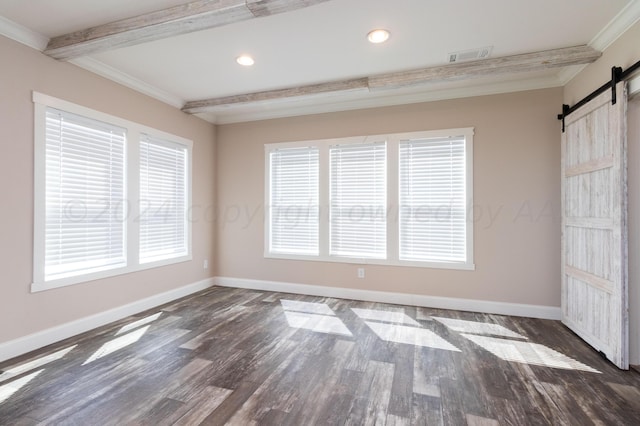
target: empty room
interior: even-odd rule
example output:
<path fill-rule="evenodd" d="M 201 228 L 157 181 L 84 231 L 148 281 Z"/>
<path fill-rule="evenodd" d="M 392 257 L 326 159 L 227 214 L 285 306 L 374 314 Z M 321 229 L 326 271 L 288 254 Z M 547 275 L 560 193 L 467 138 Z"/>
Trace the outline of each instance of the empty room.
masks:
<path fill-rule="evenodd" d="M 34 0 L 0 0 L 0 128 L 4 153 L 0 161 L 0 425 L 639 425 L 640 413 L 640 0 L 449 0 Z"/>

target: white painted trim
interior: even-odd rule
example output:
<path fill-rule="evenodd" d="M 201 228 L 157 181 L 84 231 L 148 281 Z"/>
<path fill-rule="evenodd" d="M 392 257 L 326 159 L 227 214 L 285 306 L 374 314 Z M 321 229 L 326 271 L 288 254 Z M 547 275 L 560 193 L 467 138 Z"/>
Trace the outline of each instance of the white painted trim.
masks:
<path fill-rule="evenodd" d="M 633 25 L 640 19 L 640 0 L 632 0 L 589 42 L 589 47 L 590 46 L 599 51 L 604 51 Z"/>
<path fill-rule="evenodd" d="M 91 330 L 138 313 L 189 295 L 208 288 L 215 284 L 214 278 L 209 278 L 197 282 L 143 299 L 115 308 L 44 330 L 6 342 L 0 343 L 0 362 L 26 353 Z"/>
<path fill-rule="evenodd" d="M 139 162 L 131 161 L 138 159 L 139 145 L 142 133 L 184 146 L 188 149 L 188 205 L 191 206 L 192 188 L 192 148 L 193 144 L 191 140 L 86 107 L 34 91 L 31 96 L 34 103 L 34 145 L 35 149 L 34 172 L 34 264 L 31 292 L 43 291 L 65 286 L 84 283 L 94 280 L 192 260 L 192 221 L 187 218 L 187 253 L 181 256 L 140 264 L 138 257 L 138 239 L 139 203 L 131 201 L 138 200 L 139 183 L 137 176 L 139 172 Z M 102 270 L 96 270 L 78 275 L 46 281 L 43 268 L 45 255 L 44 248 L 44 197 L 45 177 L 44 173 L 45 135 L 44 127 L 46 106 L 125 128 L 127 133 L 127 175 L 130 179 L 125 179 L 126 200 L 128 207 L 125 240 L 127 245 L 126 264 L 121 267 Z"/>
<path fill-rule="evenodd" d="M 558 74 L 558 78 L 562 86 L 564 86 L 567 84 L 575 77 L 586 68 L 590 64 L 585 64 L 581 65 L 576 65 L 564 68 L 562 68 Z"/>
<path fill-rule="evenodd" d="M 86 70 L 101 76 L 179 109 L 183 107 L 185 100 L 148 83 L 134 77 L 102 62 L 90 57 L 81 57 L 68 62 L 70 62 Z M 0 15 L 0 35 L 9 38 L 41 52 L 45 50 L 49 42 L 49 38 L 39 33 L 10 20 Z"/>
<path fill-rule="evenodd" d="M 464 137 L 465 156 L 466 206 L 465 211 L 468 217 L 473 203 L 473 147 L 474 127 L 467 127 L 388 134 L 366 135 L 316 140 L 303 140 L 292 142 L 271 143 L 265 144 L 264 230 L 264 258 L 276 259 L 299 260 L 366 265 L 380 265 L 461 270 L 475 270 L 474 258 L 473 221 L 466 217 L 466 260 L 446 262 L 401 260 L 399 251 L 400 239 L 400 220 L 398 215 L 400 207 L 399 184 L 400 179 L 398 166 L 399 150 L 402 141 L 452 137 Z M 329 210 L 330 188 L 330 149 L 336 145 L 342 146 L 372 143 L 386 143 L 386 160 L 387 202 L 386 217 L 387 227 L 386 256 L 382 258 L 369 258 L 334 255 L 330 253 L 329 240 L 330 216 L 321 212 Z M 318 196 L 320 213 L 318 254 L 271 253 L 271 218 L 272 212 L 270 180 L 271 173 L 270 154 L 278 150 L 290 148 L 317 148 L 319 152 L 319 185 Z"/>
<path fill-rule="evenodd" d="M 406 305 L 415 306 L 496 314 L 546 319 L 559 320 L 561 316 L 560 307 L 512 303 L 421 295 L 367 290 L 291 283 L 227 277 L 214 277 L 214 285 L 218 286 L 259 290 L 337 298 Z"/>
<path fill-rule="evenodd" d="M 81 57 L 68 61 L 75 65 L 139 92 L 146 95 L 161 101 L 174 107 L 179 109 L 183 107 L 185 101 L 181 98 L 119 70 L 93 58 L 89 57 Z"/>
<path fill-rule="evenodd" d="M 43 51 L 46 47 L 49 41 L 49 38 L 39 33 L 1 16 L 0 17 L 0 34 L 6 37 L 23 44 L 36 50 Z"/>

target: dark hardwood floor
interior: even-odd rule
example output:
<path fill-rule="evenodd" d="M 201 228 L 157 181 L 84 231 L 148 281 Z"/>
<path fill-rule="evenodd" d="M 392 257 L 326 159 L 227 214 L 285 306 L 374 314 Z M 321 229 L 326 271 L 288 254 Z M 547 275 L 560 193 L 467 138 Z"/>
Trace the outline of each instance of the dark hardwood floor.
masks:
<path fill-rule="evenodd" d="M 199 424 L 348 425 L 373 424 L 521 425 L 572 424 L 640 425 L 640 373 L 619 371 L 558 322 L 533 319 L 214 287 L 208 290 L 0 364 L 0 425 L 195 425 Z"/>

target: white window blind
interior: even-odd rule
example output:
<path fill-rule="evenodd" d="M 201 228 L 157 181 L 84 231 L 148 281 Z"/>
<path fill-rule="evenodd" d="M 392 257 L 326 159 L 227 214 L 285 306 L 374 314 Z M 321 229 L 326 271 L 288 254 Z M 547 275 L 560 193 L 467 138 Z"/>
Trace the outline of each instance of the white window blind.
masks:
<path fill-rule="evenodd" d="M 386 175 L 386 143 L 340 145 L 331 146 L 330 152 L 330 255 L 363 258 L 386 259 L 386 233 L 387 229 L 386 216 L 387 198 Z"/>
<path fill-rule="evenodd" d="M 301 147 L 299 148 L 286 148 L 274 150 L 269 153 L 270 170 L 269 189 L 270 198 L 269 251 L 274 254 L 319 255 L 319 151 L 317 147 Z"/>
<path fill-rule="evenodd" d="M 45 173 L 46 177 L 45 194 L 45 251 L 44 280 L 46 281 L 126 266 L 124 242 L 125 168 L 125 151 L 126 133 L 123 128 L 47 107 L 45 130 Z"/>
<path fill-rule="evenodd" d="M 448 137 L 444 138 L 400 141 L 399 153 L 400 192 L 399 196 L 400 210 L 400 241 L 399 254 L 400 260 L 442 262 L 467 262 L 466 221 L 466 182 L 465 137 Z"/>
<path fill-rule="evenodd" d="M 187 255 L 188 251 L 187 234 L 188 230 L 187 215 L 187 193 L 188 189 L 187 172 L 188 151 L 187 146 L 142 134 L 140 144 L 140 224 L 139 257 L 140 263 L 144 263 Z"/>

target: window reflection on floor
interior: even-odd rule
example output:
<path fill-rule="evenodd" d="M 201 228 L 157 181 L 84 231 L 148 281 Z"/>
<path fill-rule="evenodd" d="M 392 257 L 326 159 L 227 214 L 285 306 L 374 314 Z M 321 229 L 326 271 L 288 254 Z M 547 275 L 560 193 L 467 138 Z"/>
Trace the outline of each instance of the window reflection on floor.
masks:
<path fill-rule="evenodd" d="M 339 319 L 328 305 L 321 303 L 302 302 L 293 300 L 281 299 L 280 301 L 289 327 L 309 330 L 314 332 L 347 336 L 352 336 L 352 334 L 343 322 Z"/>
<path fill-rule="evenodd" d="M 432 331 L 422 328 L 421 324 L 404 313 L 404 309 L 398 308 L 392 311 L 355 308 L 350 309 L 360 318 L 364 320 L 366 325 L 382 340 L 389 342 L 451 351 L 460 352 L 460 350 Z"/>
<path fill-rule="evenodd" d="M 7 400 L 9 398 L 16 392 L 27 384 L 37 376 L 45 370 L 41 369 L 30 374 L 5 384 L 0 386 L 0 404 Z"/>
<path fill-rule="evenodd" d="M 162 311 L 133 322 L 122 327 L 120 329 L 116 334 L 116 336 L 125 333 L 143 325 L 148 324 L 158 319 L 162 315 Z"/>
<path fill-rule="evenodd" d="M 507 361 L 553 368 L 576 370 L 598 373 L 600 372 L 561 353 L 541 344 L 523 341 L 526 337 L 498 324 L 439 317 L 431 317 L 435 320 L 443 324 L 453 331 L 460 332 L 461 336 L 480 346 L 484 349 L 501 359 Z"/>
<path fill-rule="evenodd" d="M 74 345 L 15 366 L 10 367 L 0 374 L 0 383 L 5 382 L 7 383 L 0 385 L 0 404 L 9 399 L 15 393 L 44 371 L 44 368 L 14 380 L 12 379 L 22 374 L 39 368 L 62 358 L 78 346 Z"/>
<path fill-rule="evenodd" d="M 290 327 L 305 329 L 315 332 L 351 336 L 352 334 L 341 320 L 333 316 L 320 315 L 285 311 L 285 316 Z"/>
<path fill-rule="evenodd" d="M 422 326 L 418 322 L 407 315 L 402 311 L 389 311 L 355 308 L 350 309 L 360 318 L 366 320 L 370 320 L 398 324 L 405 324 L 418 327 Z"/>
<path fill-rule="evenodd" d="M 465 333 L 497 336 L 522 339 L 526 339 L 527 338 L 503 326 L 496 324 L 472 321 L 439 317 L 431 317 L 435 320 L 445 325 L 450 329 L 458 332 Z"/>
<path fill-rule="evenodd" d="M 388 342 L 400 343 L 423 347 L 427 347 L 451 351 L 460 352 L 460 350 L 433 332 L 426 329 L 394 324 L 388 324 L 369 321 L 365 321 L 368 327 L 381 339 Z"/>
<path fill-rule="evenodd" d="M 327 305 L 323 303 L 317 303 L 305 302 L 293 300 L 281 299 L 280 301 L 282 306 L 285 311 L 293 311 L 300 312 L 323 315 L 335 315 L 332 309 Z"/>
<path fill-rule="evenodd" d="M 150 326 L 148 325 L 120 337 L 115 338 L 104 344 L 87 359 L 82 365 L 85 365 L 104 357 L 128 346 L 138 341 L 146 332 Z"/>
<path fill-rule="evenodd" d="M 10 379 L 28 371 L 36 369 L 42 366 L 62 358 L 78 345 L 74 345 L 69 347 L 24 363 L 7 369 L 0 375 L 0 382 Z"/>
<path fill-rule="evenodd" d="M 592 368 L 541 344 L 482 336 L 466 334 L 460 334 L 501 359 L 507 361 L 554 368 L 586 371 L 587 372 L 600 373 L 599 371 Z"/>

